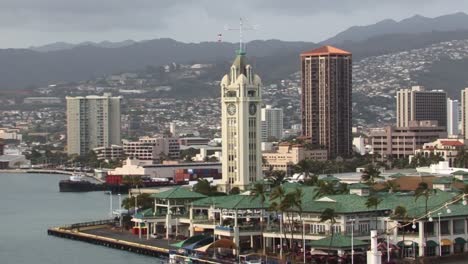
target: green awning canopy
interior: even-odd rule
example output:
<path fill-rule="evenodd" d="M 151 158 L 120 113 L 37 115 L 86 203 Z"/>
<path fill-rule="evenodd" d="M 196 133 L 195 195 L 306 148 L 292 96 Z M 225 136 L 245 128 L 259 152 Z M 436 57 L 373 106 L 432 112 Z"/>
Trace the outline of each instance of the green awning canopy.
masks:
<path fill-rule="evenodd" d="M 177 243 L 172 244 L 170 245 L 179 248 L 195 243 L 203 239 L 207 238 L 207 236 L 203 235 L 196 235 L 184 240 Z"/>
<path fill-rule="evenodd" d="M 329 247 L 333 249 L 338 249 L 351 248 L 351 237 L 338 234 L 335 234 L 337 235 L 327 237 L 322 239 L 310 241 L 307 245 L 312 247 L 313 248 L 324 248 L 328 249 Z M 370 245 L 370 243 L 355 239 L 353 241 L 354 247 L 366 247 Z"/>
<path fill-rule="evenodd" d="M 468 242 L 464 239 L 464 238 L 458 237 L 454 240 L 455 244 L 464 244 Z"/>
<path fill-rule="evenodd" d="M 152 208 L 148 208 L 150 209 L 146 209 L 142 211 L 137 212 L 134 217 L 140 219 L 142 219 L 146 217 L 150 217 L 154 216 L 154 213 Z"/>
<path fill-rule="evenodd" d="M 438 243 L 432 240 L 428 240 L 426 244 L 427 247 L 437 247 L 438 245 Z"/>

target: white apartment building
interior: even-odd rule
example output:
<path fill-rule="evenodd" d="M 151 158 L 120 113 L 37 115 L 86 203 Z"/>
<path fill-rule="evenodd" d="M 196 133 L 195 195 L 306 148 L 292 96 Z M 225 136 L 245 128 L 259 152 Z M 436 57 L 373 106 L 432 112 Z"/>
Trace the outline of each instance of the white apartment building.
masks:
<path fill-rule="evenodd" d="M 460 108 L 459 101 L 448 98 L 447 101 L 447 132 L 448 136 L 455 136 L 459 134 L 459 112 Z"/>
<path fill-rule="evenodd" d="M 66 97 L 67 105 L 67 152 L 70 156 L 72 154 L 85 155 L 91 150 L 98 147 L 109 147 L 112 145 L 119 145 L 121 142 L 121 123 L 120 104 L 122 97 L 112 97 L 111 94 L 106 93 L 102 96 L 93 95 L 84 97 Z"/>
<path fill-rule="evenodd" d="M 261 109 L 262 133 L 262 142 L 265 142 L 273 138 L 279 141 L 283 136 L 283 110 L 280 108 L 274 108 L 270 105 L 266 105 L 266 107 Z"/>

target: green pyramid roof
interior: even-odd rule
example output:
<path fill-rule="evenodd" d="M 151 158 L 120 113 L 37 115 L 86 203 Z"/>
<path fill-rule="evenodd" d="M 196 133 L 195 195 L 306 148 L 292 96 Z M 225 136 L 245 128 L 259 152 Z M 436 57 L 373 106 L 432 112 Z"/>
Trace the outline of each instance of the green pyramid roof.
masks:
<path fill-rule="evenodd" d="M 389 176 L 391 178 L 398 178 L 406 176 L 405 174 L 400 173 L 396 173 Z"/>
<path fill-rule="evenodd" d="M 161 199 L 198 199 L 207 197 L 208 196 L 195 192 L 194 192 L 180 186 L 179 186 L 169 190 L 154 194 L 151 195 L 151 197 Z"/>
<path fill-rule="evenodd" d="M 335 182 L 340 181 L 340 179 L 332 175 L 326 175 L 326 176 L 321 178 L 320 180 L 328 182 Z"/>
<path fill-rule="evenodd" d="M 360 183 L 353 183 L 355 184 L 351 184 L 347 187 L 350 189 L 370 189 L 370 187 L 368 185 Z"/>
<path fill-rule="evenodd" d="M 438 177 L 433 180 L 433 184 L 449 184 L 453 183 L 454 179 L 453 177 Z"/>
<path fill-rule="evenodd" d="M 456 171 L 450 174 L 453 175 L 460 175 L 464 176 L 468 175 L 468 172 L 460 170 Z"/>

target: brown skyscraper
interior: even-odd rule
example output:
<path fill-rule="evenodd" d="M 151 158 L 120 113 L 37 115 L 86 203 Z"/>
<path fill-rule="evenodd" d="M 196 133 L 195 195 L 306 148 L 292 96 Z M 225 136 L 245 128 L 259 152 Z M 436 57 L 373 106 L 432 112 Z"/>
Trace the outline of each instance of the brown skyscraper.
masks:
<path fill-rule="evenodd" d="M 302 75 L 301 80 L 302 98 L 302 135 L 310 139 L 312 144 L 325 147 L 328 151 L 329 158 L 344 157 L 349 156 L 352 152 L 352 57 L 351 53 L 331 46 L 324 46 L 313 50 L 305 52 L 301 54 L 301 63 Z"/>

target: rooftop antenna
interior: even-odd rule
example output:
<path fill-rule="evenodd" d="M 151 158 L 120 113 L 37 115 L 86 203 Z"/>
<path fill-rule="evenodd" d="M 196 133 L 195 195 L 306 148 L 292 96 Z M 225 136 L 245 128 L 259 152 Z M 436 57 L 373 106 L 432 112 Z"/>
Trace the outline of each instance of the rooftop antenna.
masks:
<path fill-rule="evenodd" d="M 231 28 L 226 25 L 225 28 L 225 30 L 230 31 L 239 31 L 239 50 L 236 52 L 240 55 L 245 55 L 246 53 L 245 45 L 243 42 L 243 31 L 253 30 L 257 30 L 258 28 L 258 26 L 246 26 L 244 25 L 242 17 L 240 17 L 239 20 L 239 27 L 237 28 Z"/>

